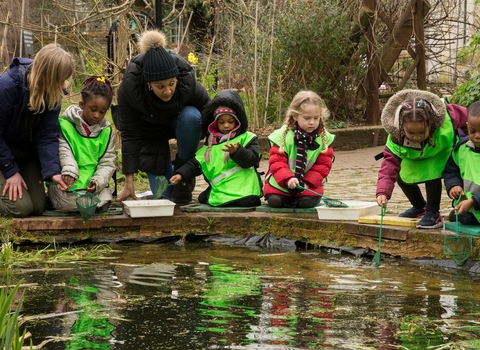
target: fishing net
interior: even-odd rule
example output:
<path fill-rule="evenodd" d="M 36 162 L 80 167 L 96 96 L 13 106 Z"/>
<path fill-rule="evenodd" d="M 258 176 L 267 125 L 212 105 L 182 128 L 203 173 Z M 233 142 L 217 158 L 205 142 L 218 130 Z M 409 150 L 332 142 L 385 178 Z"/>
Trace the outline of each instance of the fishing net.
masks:
<path fill-rule="evenodd" d="M 330 198 L 325 196 L 321 196 L 323 197 L 321 198 L 327 207 L 343 207 L 345 208 L 349 206 L 337 199 Z"/>
<path fill-rule="evenodd" d="M 154 199 L 159 199 L 161 198 L 163 193 L 167 188 L 170 184 L 166 178 L 165 176 L 156 176 L 155 179 L 155 188 Z"/>
<path fill-rule="evenodd" d="M 85 194 L 78 194 L 78 195 L 75 201 L 77 206 L 77 208 L 82 217 L 85 222 L 94 215 L 96 210 L 97 206 L 101 201 L 98 197 L 89 192 L 85 192 Z"/>
<path fill-rule="evenodd" d="M 345 208 L 349 206 L 339 200 L 327 197 L 326 196 L 319 193 L 310 189 L 304 187 L 300 185 L 297 185 L 297 188 L 308 191 L 315 194 L 321 198 L 327 207 L 343 207 Z"/>
<path fill-rule="evenodd" d="M 472 252 L 472 236 L 456 236 L 454 237 L 445 237 L 444 242 L 444 254 L 450 257 L 455 261 L 458 266 L 462 266 L 468 259 Z"/>
<path fill-rule="evenodd" d="M 458 266 L 462 266 L 464 264 L 471 254 L 473 245 L 471 236 L 459 236 L 459 230 L 458 213 L 456 210 L 456 233 L 455 237 L 444 237 L 444 254 L 450 257 L 455 261 Z"/>

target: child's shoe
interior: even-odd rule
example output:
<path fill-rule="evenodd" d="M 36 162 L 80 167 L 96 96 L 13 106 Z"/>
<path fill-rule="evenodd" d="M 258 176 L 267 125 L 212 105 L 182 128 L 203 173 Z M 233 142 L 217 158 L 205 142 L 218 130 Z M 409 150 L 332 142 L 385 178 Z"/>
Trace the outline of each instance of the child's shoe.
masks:
<path fill-rule="evenodd" d="M 423 217 L 418 223 L 416 227 L 418 228 L 431 229 L 439 228 L 443 227 L 442 217 L 441 217 L 439 212 L 435 212 L 427 211 L 425 215 Z"/>
<path fill-rule="evenodd" d="M 417 218 L 421 217 L 425 215 L 425 208 L 419 209 L 415 207 L 413 207 L 399 214 L 399 217 L 412 218 Z"/>

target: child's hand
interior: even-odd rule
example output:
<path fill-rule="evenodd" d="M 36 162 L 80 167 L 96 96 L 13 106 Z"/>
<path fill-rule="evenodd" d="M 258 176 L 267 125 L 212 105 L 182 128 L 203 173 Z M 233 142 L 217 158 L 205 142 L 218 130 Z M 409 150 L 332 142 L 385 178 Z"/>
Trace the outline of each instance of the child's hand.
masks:
<path fill-rule="evenodd" d="M 292 178 L 288 181 L 287 186 L 289 189 L 293 189 L 297 188 L 297 185 L 299 185 L 299 180 L 296 178 L 294 177 Z"/>
<path fill-rule="evenodd" d="M 174 175 L 169 179 L 169 182 L 173 184 L 174 185 L 175 185 L 182 181 L 182 175 L 178 174 Z"/>
<path fill-rule="evenodd" d="M 95 193 L 96 189 L 96 183 L 94 181 L 90 181 L 86 189 L 87 192 Z"/>
<path fill-rule="evenodd" d="M 473 199 L 462 200 L 454 209 L 459 212 L 458 213 L 459 215 L 467 213 L 474 205 L 474 203 Z"/>
<path fill-rule="evenodd" d="M 451 199 L 455 199 L 460 197 L 460 196 L 464 195 L 464 194 L 463 190 L 461 186 L 455 186 L 451 188 L 449 192 L 449 196 Z"/>
<path fill-rule="evenodd" d="M 380 195 L 376 198 L 377 200 L 377 204 L 380 206 L 384 205 L 382 206 L 386 207 L 387 206 L 388 200 L 386 196 L 384 195 Z"/>
<path fill-rule="evenodd" d="M 239 142 L 235 143 L 237 144 L 226 144 L 222 151 L 227 152 L 229 152 L 231 154 L 235 153 L 238 149 L 240 146 Z"/>
<path fill-rule="evenodd" d="M 67 187 L 68 188 L 72 188 L 75 182 L 75 179 L 72 177 L 68 175 L 62 175 L 61 177 L 63 181 Z"/>

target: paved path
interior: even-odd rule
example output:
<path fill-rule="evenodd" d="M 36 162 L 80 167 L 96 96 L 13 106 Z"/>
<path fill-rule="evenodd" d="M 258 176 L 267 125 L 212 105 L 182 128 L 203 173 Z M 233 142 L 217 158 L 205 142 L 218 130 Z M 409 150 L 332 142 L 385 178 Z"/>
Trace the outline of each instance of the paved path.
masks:
<path fill-rule="evenodd" d="M 381 164 L 381 160 L 377 161 L 373 157 L 382 151 L 385 146 L 379 146 L 350 151 L 335 151 L 335 161 L 333 165 L 332 170 L 325 185 L 325 195 L 329 197 L 341 200 L 357 200 L 371 202 L 376 202 L 375 197 L 377 177 L 377 173 Z M 397 214 L 411 207 L 409 202 L 399 187 L 397 185 L 394 190 L 393 195 L 388 205 L 388 213 Z M 447 216 L 451 209 L 451 202 L 444 189 L 442 193 L 441 212 L 442 216 Z M 207 187 L 202 177 L 197 177 L 197 185 L 194 194 L 194 199 L 196 199 L 201 191 Z M 268 160 L 262 160 L 260 170 L 266 172 L 268 168 Z M 424 185 L 420 185 L 423 192 L 425 196 Z"/>

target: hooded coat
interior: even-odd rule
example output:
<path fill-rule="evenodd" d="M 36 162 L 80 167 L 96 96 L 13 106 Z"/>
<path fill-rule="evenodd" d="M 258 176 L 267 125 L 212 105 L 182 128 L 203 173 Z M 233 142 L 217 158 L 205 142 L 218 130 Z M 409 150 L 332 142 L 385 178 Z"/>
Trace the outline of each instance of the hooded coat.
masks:
<path fill-rule="evenodd" d="M 48 181 L 52 175 L 60 174 L 60 165 L 58 157 L 58 138 L 59 134 L 58 117 L 60 110 L 60 105 L 52 110 L 47 110 L 39 114 L 34 114 L 27 109 L 29 98 L 29 91 L 27 85 L 27 73 L 33 60 L 25 58 L 14 58 L 11 62 L 7 71 L 0 76 L 0 170 L 6 180 L 20 171 L 21 163 L 38 159 L 41 166 L 43 179 Z"/>
<path fill-rule="evenodd" d="M 108 187 L 110 181 L 116 169 L 116 157 L 114 137 L 113 131 L 110 134 L 108 144 L 103 154 L 98 161 L 94 174 L 90 179 L 84 179 L 96 183 L 96 190 L 94 194 L 101 199 L 99 207 L 112 200 L 112 195 L 111 191 Z M 82 125 L 82 109 L 76 105 L 70 105 L 61 116 L 70 122 L 74 127 L 80 138 L 96 138 L 104 130 L 111 127 L 110 122 L 105 118 L 91 128 L 91 132 L 88 137 Z M 76 180 L 79 178 L 79 166 L 72 149 L 73 147 L 67 141 L 62 131 L 59 137 L 59 148 L 58 153 L 62 169 L 60 174 L 70 176 Z M 48 191 L 49 197 L 55 209 L 66 211 L 78 211 L 75 202 L 76 194 L 59 190 L 56 186 L 49 186 Z M 81 153 L 78 158 L 82 158 Z"/>
<path fill-rule="evenodd" d="M 450 151 L 458 138 L 459 131 L 466 126 L 467 112 L 466 108 L 458 105 L 445 103 L 445 101 L 436 95 L 428 91 L 411 89 L 406 89 L 397 93 L 389 99 L 382 112 L 381 119 L 382 124 L 388 135 L 389 140 L 401 149 L 405 148 L 404 143 L 405 137 L 402 130 L 399 129 L 398 113 L 402 103 L 407 99 L 412 98 L 420 98 L 430 103 L 436 113 L 435 114 L 432 121 L 432 128 L 435 133 L 440 129 L 446 121 L 446 117 L 450 119 L 452 124 Z M 398 156 L 398 153 L 391 149 L 387 145 L 383 152 L 383 160 L 378 173 L 378 178 L 376 196 L 383 195 L 390 199 L 401 168 L 401 165 L 404 155 Z M 430 148 L 434 147 L 427 144 L 423 148 Z M 421 157 L 417 161 L 422 162 Z M 447 161 L 448 157 L 444 160 Z"/>
<path fill-rule="evenodd" d="M 248 131 L 248 121 L 243 102 L 239 94 L 233 90 L 221 90 L 215 97 L 206 107 L 202 115 L 202 134 L 205 138 L 205 143 L 204 148 L 208 147 L 207 141 L 208 141 L 210 134 L 208 130 L 209 125 L 214 121 L 214 112 L 220 106 L 225 106 L 230 108 L 236 112 L 236 116 L 240 123 L 235 135 L 237 137 Z M 260 160 L 260 149 L 257 136 L 254 136 L 248 144 L 240 145 L 237 151 L 228 157 L 242 168 L 254 168 L 256 173 Z M 183 166 L 174 173 L 182 175 L 183 181 L 189 181 L 202 174 L 202 170 L 200 162 L 195 158 L 190 160 Z M 205 178 L 209 186 L 205 192 L 210 194 L 211 188 L 209 180 Z M 259 184 L 261 189 L 262 183 L 259 174 L 257 172 Z M 219 173 L 223 170 L 219 168 Z"/>
<path fill-rule="evenodd" d="M 97 189 L 97 193 L 103 190 L 109 183 L 116 169 L 116 156 L 115 149 L 114 134 L 111 133 L 108 145 L 105 152 L 99 160 L 94 174 L 90 180 L 95 182 Z M 91 128 L 91 132 L 88 137 L 82 125 L 82 119 L 81 117 L 82 111 L 80 107 L 76 105 L 72 105 L 67 108 L 61 117 L 68 120 L 75 126 L 76 132 L 86 138 L 96 138 L 104 129 L 112 127 L 110 122 L 105 118 Z M 72 148 L 62 133 L 59 139 L 59 154 L 62 170 L 62 175 L 68 175 L 77 180 L 79 175 L 78 163 L 72 151 Z"/>
<path fill-rule="evenodd" d="M 148 90 L 147 84 L 143 76 L 143 62 L 144 54 L 136 55 L 128 65 L 118 92 L 118 106 L 112 106 L 112 112 L 115 125 L 121 133 L 122 139 L 122 169 L 124 174 L 131 174 L 136 173 L 140 170 L 146 172 L 160 174 L 165 172 L 165 158 L 170 151 L 168 141 L 170 136 L 168 125 L 173 119 L 179 115 L 184 106 L 192 106 L 201 111 L 210 100 L 208 93 L 195 78 L 193 68 L 180 56 L 172 52 L 169 52 L 177 65 L 179 72 L 177 87 L 170 101 L 164 102 L 154 96 L 153 92 Z"/>

